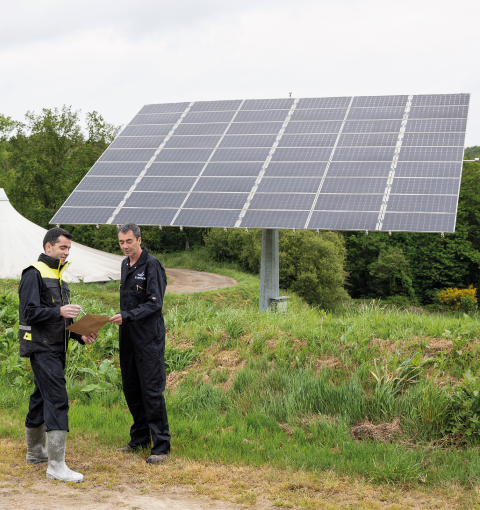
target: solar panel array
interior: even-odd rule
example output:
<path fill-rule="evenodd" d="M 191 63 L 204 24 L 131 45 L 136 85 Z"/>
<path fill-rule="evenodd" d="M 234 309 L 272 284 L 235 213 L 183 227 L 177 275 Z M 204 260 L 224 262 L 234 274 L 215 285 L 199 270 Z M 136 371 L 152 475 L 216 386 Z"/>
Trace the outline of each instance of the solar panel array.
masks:
<path fill-rule="evenodd" d="M 178 226 L 453 232 L 455 227 L 469 99 L 469 94 L 415 95 L 216 101 L 146 105 L 124 129 L 91 169 L 50 222 L 64 224 L 119 224 L 131 222 L 141 225 L 173 225 Z"/>

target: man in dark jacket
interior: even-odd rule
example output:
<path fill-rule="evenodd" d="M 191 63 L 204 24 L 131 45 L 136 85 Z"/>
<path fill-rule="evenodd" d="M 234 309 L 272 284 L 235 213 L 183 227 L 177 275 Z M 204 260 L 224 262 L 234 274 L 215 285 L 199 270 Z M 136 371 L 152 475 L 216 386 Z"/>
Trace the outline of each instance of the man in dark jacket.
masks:
<path fill-rule="evenodd" d="M 121 312 L 111 317 L 110 321 L 120 325 L 120 364 L 125 397 L 134 422 L 130 430 L 131 441 L 124 447 L 116 451 L 129 452 L 153 444 L 151 455 L 146 462 L 150 464 L 156 464 L 165 461 L 170 450 L 170 436 L 163 392 L 165 388 L 166 378 L 164 357 L 165 345 L 165 327 L 162 313 L 163 299 L 167 282 L 165 271 L 160 262 L 148 252 L 147 248 L 141 246 L 141 233 L 138 226 L 130 222 L 118 228 L 118 235 L 120 247 L 127 258 L 123 261 L 121 269 L 120 304 Z"/>
<path fill-rule="evenodd" d="M 46 234 L 43 242 L 44 252 L 39 257 L 37 262 L 23 271 L 19 287 L 19 319 L 20 353 L 21 357 L 29 357 L 34 375 L 35 390 L 30 397 L 29 411 L 26 418 L 27 463 L 48 462 L 47 478 L 78 482 L 83 481 L 83 475 L 70 470 L 65 463 L 65 453 L 66 437 L 68 430 L 68 398 L 64 373 L 66 353 L 70 336 L 82 344 L 92 344 L 98 335 L 94 333 L 87 337 L 66 330 L 80 311 L 80 306 L 71 304 L 68 285 L 63 278 L 63 272 L 69 265 L 66 261 L 71 245 L 72 235 L 62 228 L 51 228 Z"/>

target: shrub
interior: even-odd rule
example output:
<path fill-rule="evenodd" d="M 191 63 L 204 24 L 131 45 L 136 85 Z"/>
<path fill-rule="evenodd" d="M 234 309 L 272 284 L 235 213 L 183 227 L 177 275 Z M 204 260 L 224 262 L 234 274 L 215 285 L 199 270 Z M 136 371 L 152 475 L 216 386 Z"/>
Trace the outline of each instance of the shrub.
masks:
<path fill-rule="evenodd" d="M 447 305 L 453 310 L 457 310 L 462 309 L 466 310 L 462 305 L 462 300 L 465 298 L 469 298 L 463 302 L 464 306 L 471 310 L 473 306 L 472 301 L 475 305 L 477 302 L 476 293 L 476 289 L 471 284 L 468 288 L 464 289 L 453 288 L 449 288 L 439 292 L 437 296 L 440 303 Z"/>
<path fill-rule="evenodd" d="M 343 237 L 334 232 L 325 231 L 318 234 L 308 231 L 298 231 L 294 233 L 289 230 L 281 230 L 279 234 L 279 274 L 281 287 L 290 289 L 296 292 L 311 304 L 316 304 L 326 307 L 331 307 L 349 298 L 344 288 L 347 275 L 344 270 L 346 251 Z M 226 260 L 239 262 L 242 267 L 254 273 L 258 273 L 260 269 L 262 233 L 260 229 L 252 230 L 248 233 L 240 229 L 233 229 L 226 232 L 220 229 L 211 229 L 205 239 L 206 247 L 209 254 L 213 259 L 222 261 Z"/>

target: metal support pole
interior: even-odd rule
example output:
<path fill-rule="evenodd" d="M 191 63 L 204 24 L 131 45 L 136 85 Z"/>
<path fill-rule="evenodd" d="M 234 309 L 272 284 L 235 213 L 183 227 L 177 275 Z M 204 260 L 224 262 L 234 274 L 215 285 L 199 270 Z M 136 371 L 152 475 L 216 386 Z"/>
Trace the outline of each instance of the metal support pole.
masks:
<path fill-rule="evenodd" d="M 260 286 L 259 309 L 264 311 L 268 310 L 271 303 L 271 299 L 276 298 L 279 294 L 279 233 L 278 229 L 262 229 L 262 236 L 261 266 L 260 273 Z"/>

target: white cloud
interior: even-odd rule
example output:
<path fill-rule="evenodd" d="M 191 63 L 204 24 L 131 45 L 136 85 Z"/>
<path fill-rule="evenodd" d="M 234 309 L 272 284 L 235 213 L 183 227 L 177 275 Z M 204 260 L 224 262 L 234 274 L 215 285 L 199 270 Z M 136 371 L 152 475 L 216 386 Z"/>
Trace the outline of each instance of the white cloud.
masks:
<path fill-rule="evenodd" d="M 219 1 L 162 1 L 65 1 L 19 2 L 3 9 L 0 24 L 0 60 L 2 67 L 0 86 L 0 111 L 20 120 L 26 111 L 69 104 L 84 111 L 97 110 L 108 120 L 120 124 L 127 123 L 143 104 L 160 102 L 286 96 L 291 92 L 297 97 L 418 93 L 480 92 L 480 82 L 475 68 L 478 57 L 478 36 L 469 23 L 480 15 L 480 2 L 460 0 L 453 4 L 444 0 L 350 0 L 324 1 L 249 0 L 231 2 Z M 467 135 L 467 145 L 480 144 L 480 105 L 473 99 Z"/>

